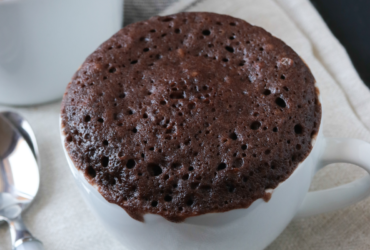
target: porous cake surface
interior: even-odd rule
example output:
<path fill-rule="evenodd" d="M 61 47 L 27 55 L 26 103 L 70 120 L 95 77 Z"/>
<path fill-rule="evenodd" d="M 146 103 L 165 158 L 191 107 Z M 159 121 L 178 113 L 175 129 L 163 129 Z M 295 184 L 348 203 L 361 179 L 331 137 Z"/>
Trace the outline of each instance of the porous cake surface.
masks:
<path fill-rule="evenodd" d="M 135 219 L 142 220 L 145 213 L 158 214 L 171 221 L 182 221 L 188 217 L 211 212 L 222 212 L 238 208 L 246 208 L 254 201 L 265 196 L 265 191 L 273 188 L 290 176 L 299 163 L 311 152 L 311 140 L 317 133 L 321 117 L 321 108 L 311 72 L 297 54 L 283 42 L 261 28 L 253 26 L 242 20 L 228 16 L 210 13 L 182 13 L 170 16 L 157 17 L 127 26 L 113 36 L 88 57 L 69 84 L 62 103 L 62 128 L 65 135 L 65 147 L 76 167 L 85 173 L 87 180 L 96 186 L 105 199 L 122 207 Z"/>

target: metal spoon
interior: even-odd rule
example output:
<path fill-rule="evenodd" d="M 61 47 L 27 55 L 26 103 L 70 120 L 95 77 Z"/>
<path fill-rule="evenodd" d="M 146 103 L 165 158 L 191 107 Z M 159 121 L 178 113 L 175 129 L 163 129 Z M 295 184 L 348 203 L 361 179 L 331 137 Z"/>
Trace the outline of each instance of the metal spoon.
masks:
<path fill-rule="evenodd" d="M 33 152 L 34 155 L 37 161 L 39 161 L 39 154 L 36 139 L 33 131 L 30 125 L 27 120 L 25 120 L 22 116 L 17 113 L 8 111 L 4 111 L 6 112 L 0 112 L 0 116 L 2 116 L 8 120 L 14 127 L 23 137 L 26 141 Z"/>
<path fill-rule="evenodd" d="M 21 215 L 22 211 L 26 209 L 31 203 L 37 193 L 39 185 L 38 154 L 34 135 L 27 122 L 20 116 L 13 113 L 0 113 L 0 219 L 7 221 L 10 227 L 13 249 L 18 250 L 40 250 L 44 249 L 42 243 L 31 235 L 24 224 Z"/>
<path fill-rule="evenodd" d="M 39 161 L 39 156 L 37 144 L 35 136 L 31 127 L 29 123 L 22 116 L 17 113 L 9 111 L 4 111 L 6 112 L 0 112 L 0 116 L 3 116 L 3 118 L 6 118 L 23 137 L 26 141 L 33 152 L 34 155 L 37 161 Z M 6 221 L 0 217 L 0 225 L 4 222 Z M 1 201 L 0 203 L 0 209 L 1 207 Z"/>

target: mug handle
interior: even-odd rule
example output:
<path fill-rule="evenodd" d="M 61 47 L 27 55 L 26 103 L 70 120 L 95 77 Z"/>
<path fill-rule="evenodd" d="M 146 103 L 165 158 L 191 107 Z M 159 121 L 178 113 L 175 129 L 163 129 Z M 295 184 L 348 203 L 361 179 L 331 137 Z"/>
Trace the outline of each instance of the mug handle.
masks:
<path fill-rule="evenodd" d="M 301 205 L 295 218 L 302 218 L 319 214 L 344 208 L 360 201 L 370 196 L 370 175 L 362 178 L 340 186 L 320 191 L 308 192 Z M 349 163 L 354 164 L 364 169 L 370 174 L 370 144 L 361 140 L 356 139 L 336 138 L 324 138 L 323 144 L 324 146 L 320 161 L 316 170 L 317 171 L 331 163 Z"/>

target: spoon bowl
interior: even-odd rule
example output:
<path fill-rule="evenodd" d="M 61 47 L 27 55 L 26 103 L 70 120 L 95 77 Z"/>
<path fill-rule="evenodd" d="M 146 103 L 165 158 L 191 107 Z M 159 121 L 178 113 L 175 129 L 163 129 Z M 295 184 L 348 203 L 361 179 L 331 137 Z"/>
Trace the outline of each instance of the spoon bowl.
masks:
<path fill-rule="evenodd" d="M 18 131 L 7 119 L 0 115 L 0 170 L 1 168 L 0 177 L 0 194 L 11 195 L 14 203 L 19 205 L 23 209 L 27 208 L 37 194 L 39 183 L 39 175 L 38 164 L 33 152 L 29 145 L 22 135 Z"/>
<path fill-rule="evenodd" d="M 13 249 L 43 249 L 42 243 L 31 235 L 24 224 L 21 217 L 22 212 L 29 206 L 35 197 L 38 191 L 40 179 L 38 165 L 38 154 L 35 137 L 28 123 L 18 114 L 8 112 L 6 113 L 0 113 L 0 205 L 0 219 L 7 221 L 10 226 L 13 245 Z"/>
<path fill-rule="evenodd" d="M 8 111 L 4 112 L 0 112 L 0 116 L 2 116 L 10 122 L 14 127 L 23 137 L 26 141 L 33 152 L 34 155 L 37 161 L 39 161 L 39 155 L 36 138 L 32 129 L 30 125 L 27 120 L 25 120 L 22 116 L 17 113 Z"/>

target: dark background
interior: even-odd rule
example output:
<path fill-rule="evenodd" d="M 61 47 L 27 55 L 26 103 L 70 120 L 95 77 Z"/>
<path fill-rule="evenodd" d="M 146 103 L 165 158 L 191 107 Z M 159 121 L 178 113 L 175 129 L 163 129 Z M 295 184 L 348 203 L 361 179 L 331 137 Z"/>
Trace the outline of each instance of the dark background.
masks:
<path fill-rule="evenodd" d="M 365 84 L 370 88 L 370 0 L 311 0 L 311 1 L 323 18 L 333 33 L 345 47 L 354 65 Z"/>

